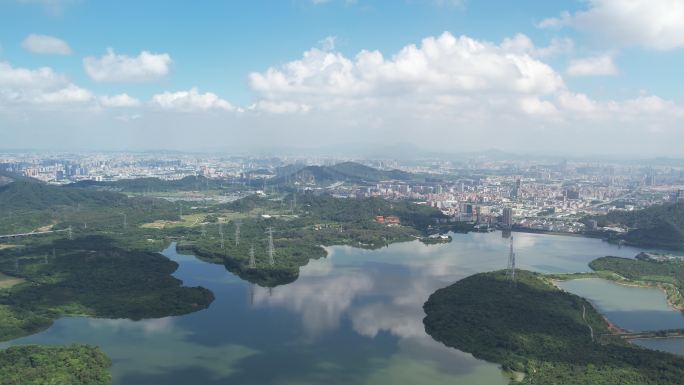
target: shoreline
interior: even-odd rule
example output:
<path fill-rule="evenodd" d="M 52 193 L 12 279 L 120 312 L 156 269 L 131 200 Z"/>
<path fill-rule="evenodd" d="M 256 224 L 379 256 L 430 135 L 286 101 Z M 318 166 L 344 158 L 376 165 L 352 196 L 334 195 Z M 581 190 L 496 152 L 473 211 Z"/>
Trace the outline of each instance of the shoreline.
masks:
<path fill-rule="evenodd" d="M 589 299 L 584 297 L 580 297 L 585 300 L 599 313 L 601 317 L 606 323 L 608 328 L 612 335 L 618 335 L 616 334 L 627 332 L 627 330 L 620 327 L 609 320 L 603 313 L 599 311 L 595 303 Z M 563 292 L 569 293 L 568 291 L 559 286 L 559 283 L 565 281 L 557 279 L 547 278 L 549 283 L 559 290 Z M 566 281 L 572 280 L 591 279 L 595 279 L 592 277 L 579 277 L 581 278 L 570 279 Z M 597 276 L 596 278 L 601 278 Z"/>

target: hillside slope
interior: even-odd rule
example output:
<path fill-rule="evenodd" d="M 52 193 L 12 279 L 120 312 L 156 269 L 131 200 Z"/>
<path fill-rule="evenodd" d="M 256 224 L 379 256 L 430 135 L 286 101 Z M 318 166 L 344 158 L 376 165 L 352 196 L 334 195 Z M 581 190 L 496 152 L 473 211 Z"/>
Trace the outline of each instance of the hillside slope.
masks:
<path fill-rule="evenodd" d="M 622 236 L 627 243 L 640 246 L 665 248 L 674 249 L 684 249 L 684 203 L 672 203 L 670 204 L 658 205 L 631 212 L 615 211 L 603 216 L 596 218 L 599 224 L 603 226 L 608 225 L 622 225 L 632 229 Z"/>

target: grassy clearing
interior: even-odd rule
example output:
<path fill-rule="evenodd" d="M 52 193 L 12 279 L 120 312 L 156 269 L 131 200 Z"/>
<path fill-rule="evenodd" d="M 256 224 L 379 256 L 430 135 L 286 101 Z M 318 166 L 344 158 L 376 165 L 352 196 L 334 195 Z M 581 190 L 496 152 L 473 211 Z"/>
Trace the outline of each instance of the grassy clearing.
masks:
<path fill-rule="evenodd" d="M 188 228 L 197 226 L 206 219 L 206 214 L 192 214 L 188 215 L 183 215 L 180 221 L 158 220 L 151 222 L 143 224 L 139 227 L 143 228 L 158 229 L 162 229 L 170 227 L 184 227 Z"/>
<path fill-rule="evenodd" d="M 229 211 L 223 211 L 216 213 L 216 214 L 221 222 L 229 222 L 235 220 L 248 218 L 251 214 Z"/>
<path fill-rule="evenodd" d="M 51 231 L 54 225 L 55 224 L 50 224 L 40 227 L 36 228 L 35 231 L 38 232 Z"/>
<path fill-rule="evenodd" d="M 24 282 L 26 281 L 24 279 L 8 276 L 1 273 L 0 274 L 0 289 L 7 289 L 17 285 Z"/>

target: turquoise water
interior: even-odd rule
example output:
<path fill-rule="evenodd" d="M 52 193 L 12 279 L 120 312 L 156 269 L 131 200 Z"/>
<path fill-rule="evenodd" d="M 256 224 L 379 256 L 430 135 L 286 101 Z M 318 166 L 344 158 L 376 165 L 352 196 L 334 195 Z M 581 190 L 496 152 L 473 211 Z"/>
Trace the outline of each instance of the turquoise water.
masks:
<path fill-rule="evenodd" d="M 453 234 L 453 243 L 427 246 L 419 242 L 403 243 L 372 251 L 343 247 L 331 247 L 327 258 L 312 261 L 301 269 L 300 277 L 296 282 L 270 290 L 250 284 L 225 271 L 223 266 L 204 263 L 191 256 L 179 255 L 172 246 L 163 253 L 181 265 L 175 274 L 189 286 L 203 285 L 213 291 L 217 299 L 208 309 L 185 316 L 139 321 L 67 317 L 59 320 L 46 332 L 0 344 L 0 347 L 28 343 L 51 344 L 86 343 L 98 345 L 113 359 L 114 384 L 369 384 L 506 384 L 507 380 L 496 365 L 475 359 L 469 354 L 445 347 L 431 339 L 424 331 L 422 305 L 433 291 L 475 273 L 506 268 L 509 242 L 497 233 Z M 589 271 L 587 263 L 598 257 L 609 255 L 632 257 L 641 250 L 627 247 L 622 248 L 594 239 L 534 234 L 514 234 L 518 267 L 543 272 Z"/>

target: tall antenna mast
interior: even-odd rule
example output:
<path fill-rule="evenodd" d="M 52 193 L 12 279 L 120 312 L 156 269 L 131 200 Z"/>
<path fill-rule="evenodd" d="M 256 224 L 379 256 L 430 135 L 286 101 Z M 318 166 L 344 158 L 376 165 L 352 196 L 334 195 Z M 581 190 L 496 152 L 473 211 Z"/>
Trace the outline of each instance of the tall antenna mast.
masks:
<path fill-rule="evenodd" d="M 513 247 L 513 237 L 511 237 L 510 240 L 510 248 L 508 261 L 507 278 L 511 286 L 515 286 L 516 282 L 515 263 L 515 255 Z"/>
<path fill-rule="evenodd" d="M 267 228 L 268 238 L 268 247 L 269 263 L 270 265 L 274 265 L 274 255 L 275 253 L 273 239 L 273 231 L 272 227 Z"/>

